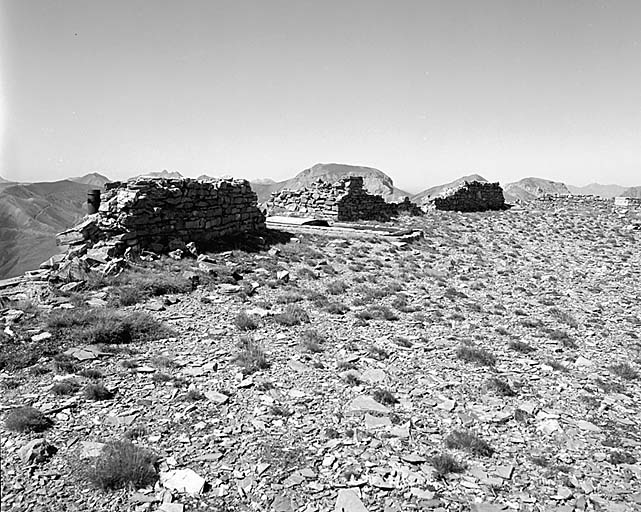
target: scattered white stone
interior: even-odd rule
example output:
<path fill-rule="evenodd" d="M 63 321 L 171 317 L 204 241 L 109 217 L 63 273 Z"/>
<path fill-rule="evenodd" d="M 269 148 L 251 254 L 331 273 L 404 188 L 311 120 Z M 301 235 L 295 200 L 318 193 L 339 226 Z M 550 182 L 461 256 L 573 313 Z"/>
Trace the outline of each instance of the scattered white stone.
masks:
<path fill-rule="evenodd" d="M 222 404 L 226 403 L 229 399 L 229 396 L 219 392 L 213 391 L 207 391 L 204 393 L 207 398 L 213 402 L 218 404 Z"/>
<path fill-rule="evenodd" d="M 105 443 L 86 441 L 81 441 L 81 447 L 80 458 L 91 458 L 100 456 L 102 454 L 105 447 Z"/>
<path fill-rule="evenodd" d="M 351 489 L 343 489 L 339 490 L 334 512 L 368 512 L 368 510 L 363 503 L 357 493 L 358 491 Z"/>
<path fill-rule="evenodd" d="M 161 485 L 167 489 L 173 490 L 179 492 L 184 492 L 193 495 L 199 495 L 202 491 L 206 482 L 205 479 L 192 470 L 187 468 L 188 469 L 178 469 L 165 472 L 161 472 L 159 476 Z"/>
<path fill-rule="evenodd" d="M 575 422 L 576 426 L 583 430 L 591 431 L 596 432 L 600 432 L 601 428 L 588 421 L 584 420 L 579 420 Z"/>
<path fill-rule="evenodd" d="M 35 342 L 43 341 L 51 338 L 52 334 L 48 332 L 44 332 L 39 334 L 38 334 L 31 337 L 31 340 Z"/>
<path fill-rule="evenodd" d="M 551 434 L 555 432 L 561 428 L 559 422 L 554 419 L 549 419 L 540 422 L 537 426 L 537 430 L 539 430 L 547 434 Z"/>
<path fill-rule="evenodd" d="M 372 412 L 384 414 L 389 414 L 390 410 L 385 406 L 377 402 L 369 396 L 362 395 L 355 398 L 348 404 L 347 411 L 348 414 L 357 414 L 369 412 Z"/>

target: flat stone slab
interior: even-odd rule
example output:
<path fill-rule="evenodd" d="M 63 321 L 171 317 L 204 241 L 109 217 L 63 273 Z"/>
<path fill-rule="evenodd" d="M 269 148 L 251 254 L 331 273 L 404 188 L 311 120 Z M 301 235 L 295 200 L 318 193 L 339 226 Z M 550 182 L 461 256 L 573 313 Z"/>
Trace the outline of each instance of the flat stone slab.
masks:
<path fill-rule="evenodd" d="M 347 405 L 347 414 L 356 414 L 373 413 L 388 414 L 390 413 L 390 409 L 379 403 L 369 396 L 362 395 L 355 398 Z"/>

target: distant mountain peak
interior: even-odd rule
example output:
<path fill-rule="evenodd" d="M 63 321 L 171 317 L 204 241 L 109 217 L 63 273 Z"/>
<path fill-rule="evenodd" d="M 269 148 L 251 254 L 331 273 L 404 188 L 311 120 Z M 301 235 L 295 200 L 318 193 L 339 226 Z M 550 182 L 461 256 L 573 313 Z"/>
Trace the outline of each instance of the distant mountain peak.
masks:
<path fill-rule="evenodd" d="M 165 169 L 161 171 L 153 171 L 141 174 L 135 177 L 149 177 L 153 178 L 172 179 L 181 179 L 185 177 L 178 171 L 169 171 Z"/>
<path fill-rule="evenodd" d="M 371 167 L 334 163 L 318 163 L 300 172 L 293 178 L 279 182 L 263 183 L 256 181 L 251 182 L 252 188 L 257 194 L 260 203 L 268 200 L 272 192 L 284 189 L 300 189 L 308 186 L 319 179 L 333 183 L 347 176 L 363 176 L 364 187 L 369 193 L 380 195 L 388 201 L 395 201 L 411 195 L 394 187 L 392 179 L 382 171 Z"/>
<path fill-rule="evenodd" d="M 264 185 L 269 185 L 274 184 L 277 182 L 276 181 L 270 178 L 256 178 L 258 179 L 251 180 L 249 181 L 253 184 Z"/>
<path fill-rule="evenodd" d="M 612 198 L 620 195 L 625 191 L 626 187 L 614 184 L 603 185 L 595 182 L 584 186 L 578 186 L 566 185 L 572 194 L 577 195 L 590 195 L 599 196 L 605 198 Z"/>
<path fill-rule="evenodd" d="M 504 185 L 504 195 L 507 202 L 513 202 L 518 200 L 525 201 L 531 201 L 545 195 L 570 195 L 570 191 L 567 186 L 563 183 L 535 177 L 527 177 L 515 182 Z"/>
<path fill-rule="evenodd" d="M 472 182 L 476 181 L 486 183 L 487 181 L 484 177 L 478 174 L 472 174 L 463 176 L 451 182 L 444 184 L 434 186 L 424 190 L 410 197 L 410 199 L 419 204 L 426 203 L 432 198 L 437 196 L 447 189 L 455 188 L 461 185 L 465 182 Z"/>
<path fill-rule="evenodd" d="M 104 187 L 105 184 L 111 182 L 111 180 L 105 176 L 101 174 L 96 172 L 92 172 L 80 177 L 74 177 L 68 178 L 68 181 L 88 185 L 100 187 Z"/>

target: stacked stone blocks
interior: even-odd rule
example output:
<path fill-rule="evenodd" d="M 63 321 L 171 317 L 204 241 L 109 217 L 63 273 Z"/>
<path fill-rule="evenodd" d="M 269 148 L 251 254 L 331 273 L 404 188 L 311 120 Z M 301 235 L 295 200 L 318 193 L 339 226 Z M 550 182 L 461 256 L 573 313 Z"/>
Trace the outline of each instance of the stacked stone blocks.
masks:
<path fill-rule="evenodd" d="M 388 203 L 379 195 L 369 194 L 363 187 L 363 176 L 348 176 L 332 184 L 320 179 L 308 187 L 296 190 L 282 190 L 273 193 L 267 204 L 267 210 L 270 215 L 280 215 L 317 218 L 338 221 L 377 220 L 386 221 L 402 212 L 414 215 L 421 215 L 422 211 L 407 199 L 401 203 Z"/>
<path fill-rule="evenodd" d="M 81 224 L 58 235 L 58 244 L 63 245 L 86 243 L 92 244 L 99 240 L 106 240 L 123 248 L 131 247 L 137 250 L 149 249 L 158 252 L 172 250 L 190 242 L 203 246 L 210 246 L 223 237 L 260 231 L 265 228 L 265 217 L 257 206 L 257 197 L 246 180 L 230 179 L 204 180 L 180 179 L 137 178 L 126 182 L 115 182 L 107 184 L 98 213 L 89 217 Z"/>

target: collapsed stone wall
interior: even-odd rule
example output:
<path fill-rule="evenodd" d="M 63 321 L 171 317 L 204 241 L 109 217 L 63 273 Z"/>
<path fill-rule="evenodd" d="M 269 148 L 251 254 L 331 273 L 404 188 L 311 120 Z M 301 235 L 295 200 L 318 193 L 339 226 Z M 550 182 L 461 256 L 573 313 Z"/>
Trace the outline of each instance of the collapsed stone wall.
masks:
<path fill-rule="evenodd" d="M 57 244 L 71 246 L 70 251 L 80 250 L 102 240 L 112 247 L 112 253 L 121 253 L 127 248 L 165 252 L 182 248 L 189 242 L 208 247 L 223 237 L 260 231 L 265 228 L 265 217 L 257 206 L 257 197 L 246 180 L 232 179 L 200 180 L 186 178 L 178 179 L 138 178 L 123 182 L 107 183 L 98 213 L 87 217 L 82 223 L 58 235 Z"/>
<path fill-rule="evenodd" d="M 379 195 L 369 194 L 363 187 L 363 176 L 348 176 L 332 184 L 319 179 L 310 186 L 296 190 L 282 190 L 273 193 L 267 204 L 267 210 L 270 215 L 281 215 L 307 217 L 340 221 L 373 220 L 387 220 L 401 213 L 419 215 L 423 213 L 418 206 L 406 199 L 401 203 L 388 203 Z"/>
<path fill-rule="evenodd" d="M 473 212 L 493 210 L 502 210 L 506 209 L 505 201 L 502 189 L 498 183 L 490 183 L 475 181 L 469 182 L 465 181 L 459 187 L 444 190 L 438 197 L 433 198 L 430 202 L 431 206 L 438 210 L 447 210 L 465 212 Z"/>

